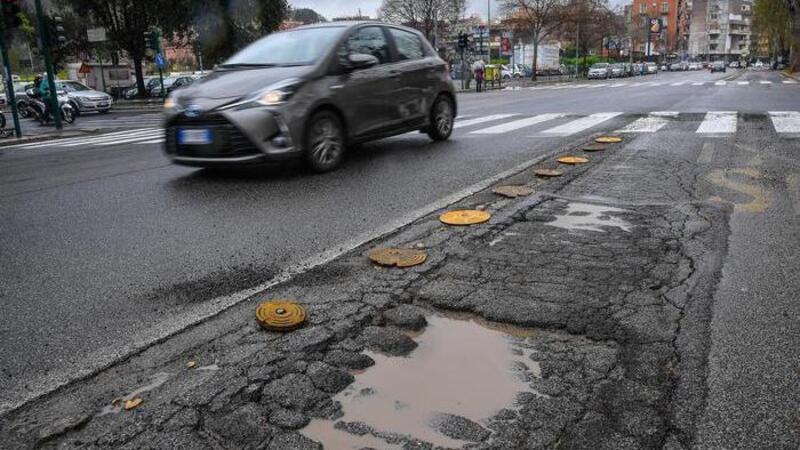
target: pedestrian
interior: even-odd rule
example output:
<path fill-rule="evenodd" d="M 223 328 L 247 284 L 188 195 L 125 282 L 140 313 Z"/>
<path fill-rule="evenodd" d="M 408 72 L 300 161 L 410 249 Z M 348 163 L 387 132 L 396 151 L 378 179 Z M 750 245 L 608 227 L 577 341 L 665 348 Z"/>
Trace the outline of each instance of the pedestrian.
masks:
<path fill-rule="evenodd" d="M 473 70 L 476 82 L 476 92 L 481 92 L 483 87 L 484 77 L 485 65 L 482 59 L 478 59 L 473 65 Z"/>

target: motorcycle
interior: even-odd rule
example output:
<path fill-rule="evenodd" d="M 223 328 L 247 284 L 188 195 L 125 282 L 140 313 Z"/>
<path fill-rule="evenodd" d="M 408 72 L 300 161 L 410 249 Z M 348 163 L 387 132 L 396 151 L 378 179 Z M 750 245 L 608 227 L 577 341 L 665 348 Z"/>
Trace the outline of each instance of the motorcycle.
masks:
<path fill-rule="evenodd" d="M 51 118 L 52 112 L 51 112 L 45 116 L 44 111 L 45 110 L 43 100 L 35 97 L 30 89 L 27 93 L 31 101 L 27 103 L 27 115 L 40 122 L 41 125 L 45 125 L 49 124 Z M 59 113 L 63 122 L 71 124 L 75 121 L 76 114 L 74 108 L 69 102 L 68 97 L 59 92 L 58 99 L 59 106 L 58 104 Z"/>

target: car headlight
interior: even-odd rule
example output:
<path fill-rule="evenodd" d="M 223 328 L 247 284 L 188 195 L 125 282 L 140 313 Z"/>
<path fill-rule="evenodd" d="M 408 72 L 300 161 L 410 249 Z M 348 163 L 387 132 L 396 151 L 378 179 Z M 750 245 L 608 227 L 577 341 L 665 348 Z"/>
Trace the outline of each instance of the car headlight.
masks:
<path fill-rule="evenodd" d="M 298 79 L 290 79 L 272 85 L 256 94 L 252 99 L 252 101 L 258 104 L 266 106 L 276 106 L 284 103 L 298 90 L 301 85 L 302 81 Z"/>

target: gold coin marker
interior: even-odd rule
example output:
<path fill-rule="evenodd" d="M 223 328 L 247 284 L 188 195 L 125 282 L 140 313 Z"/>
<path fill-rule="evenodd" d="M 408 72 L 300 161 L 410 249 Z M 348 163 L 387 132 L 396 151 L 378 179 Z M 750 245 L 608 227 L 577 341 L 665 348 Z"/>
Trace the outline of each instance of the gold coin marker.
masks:
<path fill-rule="evenodd" d="M 487 221 L 491 218 L 491 214 L 485 211 L 473 210 L 455 210 L 453 211 L 449 211 L 440 215 L 439 219 L 442 223 L 450 225 L 463 226 L 483 223 Z"/>

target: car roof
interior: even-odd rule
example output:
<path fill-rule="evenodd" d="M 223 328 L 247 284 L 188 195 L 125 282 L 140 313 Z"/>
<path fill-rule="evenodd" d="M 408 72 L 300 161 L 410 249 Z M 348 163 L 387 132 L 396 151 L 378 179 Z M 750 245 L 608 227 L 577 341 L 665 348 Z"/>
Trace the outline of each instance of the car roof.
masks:
<path fill-rule="evenodd" d="M 387 23 L 375 20 L 356 20 L 352 21 L 343 21 L 323 22 L 299 26 L 283 32 L 290 32 L 295 30 L 319 28 L 345 28 L 349 29 L 364 25 L 377 25 L 402 29 L 417 34 L 421 34 L 418 30 L 406 26 L 395 24 L 387 24 Z"/>

